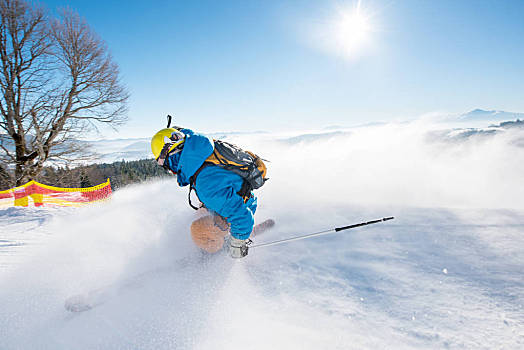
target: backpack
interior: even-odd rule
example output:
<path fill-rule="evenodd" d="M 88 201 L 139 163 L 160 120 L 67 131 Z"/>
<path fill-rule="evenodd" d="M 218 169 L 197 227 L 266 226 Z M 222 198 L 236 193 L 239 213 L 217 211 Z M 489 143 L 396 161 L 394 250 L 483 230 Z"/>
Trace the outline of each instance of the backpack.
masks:
<path fill-rule="evenodd" d="M 190 186 L 188 198 L 189 204 L 193 209 L 198 210 L 191 202 L 191 192 L 194 188 L 197 176 L 204 168 L 210 165 L 214 165 L 219 166 L 238 175 L 244 180 L 241 189 L 237 192 L 246 202 L 251 195 L 251 191 L 262 187 L 268 179 L 265 177 L 267 173 L 267 168 L 263 160 L 258 156 L 250 151 L 246 151 L 233 144 L 220 140 L 214 140 L 214 148 L 213 152 L 204 162 L 201 166 L 190 179 Z"/>

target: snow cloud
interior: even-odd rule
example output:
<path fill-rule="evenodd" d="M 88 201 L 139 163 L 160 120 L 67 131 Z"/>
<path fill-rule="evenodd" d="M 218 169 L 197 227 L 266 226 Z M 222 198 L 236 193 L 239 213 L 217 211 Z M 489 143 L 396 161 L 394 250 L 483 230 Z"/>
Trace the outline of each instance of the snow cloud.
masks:
<path fill-rule="evenodd" d="M 524 177 L 524 129 L 492 129 L 488 131 L 473 129 L 442 129 L 442 125 L 429 123 L 423 119 L 408 123 L 394 123 L 363 128 L 348 129 L 336 132 L 313 132 L 308 134 L 274 136 L 269 140 L 250 141 L 247 137 L 237 142 L 247 143 L 263 157 L 271 160 L 268 186 L 261 190 L 269 192 L 272 198 L 275 194 L 286 193 L 285 202 L 292 206 L 302 203 L 309 205 L 330 203 L 354 205 L 471 208 L 524 208 L 524 187 L 521 182 Z"/>

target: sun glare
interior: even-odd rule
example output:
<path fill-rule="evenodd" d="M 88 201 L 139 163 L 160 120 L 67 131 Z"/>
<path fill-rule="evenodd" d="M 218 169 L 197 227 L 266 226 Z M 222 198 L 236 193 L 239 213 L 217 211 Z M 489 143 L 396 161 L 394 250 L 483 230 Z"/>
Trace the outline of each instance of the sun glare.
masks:
<path fill-rule="evenodd" d="M 349 9 L 339 10 L 338 17 L 334 22 L 333 34 L 337 48 L 347 57 L 353 57 L 359 53 L 362 49 L 370 40 L 371 26 L 369 19 L 361 8 L 360 0 L 355 7 Z"/>

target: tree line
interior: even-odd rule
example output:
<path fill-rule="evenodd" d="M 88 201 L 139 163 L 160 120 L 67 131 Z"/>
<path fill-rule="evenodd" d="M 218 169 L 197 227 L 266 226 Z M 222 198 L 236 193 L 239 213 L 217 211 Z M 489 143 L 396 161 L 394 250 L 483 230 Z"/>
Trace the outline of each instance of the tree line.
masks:
<path fill-rule="evenodd" d="M 138 183 L 152 179 L 170 176 L 168 172 L 158 165 L 151 159 L 142 159 L 144 160 L 128 161 L 123 160 L 107 164 L 108 163 L 86 165 L 73 168 L 67 166 L 61 167 L 56 167 L 46 166 L 34 179 L 35 181 L 56 187 L 83 188 L 94 186 L 104 182 L 109 178 L 111 183 L 112 189 L 116 190 L 130 184 Z M 13 174 L 0 165 L 0 190 L 5 190 L 13 187 L 14 183 Z"/>

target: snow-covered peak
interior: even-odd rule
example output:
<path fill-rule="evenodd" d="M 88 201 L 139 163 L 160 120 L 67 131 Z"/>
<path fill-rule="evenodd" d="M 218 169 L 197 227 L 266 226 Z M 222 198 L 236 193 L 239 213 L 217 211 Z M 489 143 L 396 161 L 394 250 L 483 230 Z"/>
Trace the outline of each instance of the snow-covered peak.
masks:
<path fill-rule="evenodd" d="M 460 119 L 465 122 L 470 121 L 489 121 L 498 122 L 509 121 L 519 119 L 524 119 L 524 113 L 509 112 L 505 111 L 495 110 L 488 110 L 476 109 L 466 113 L 460 115 Z"/>

